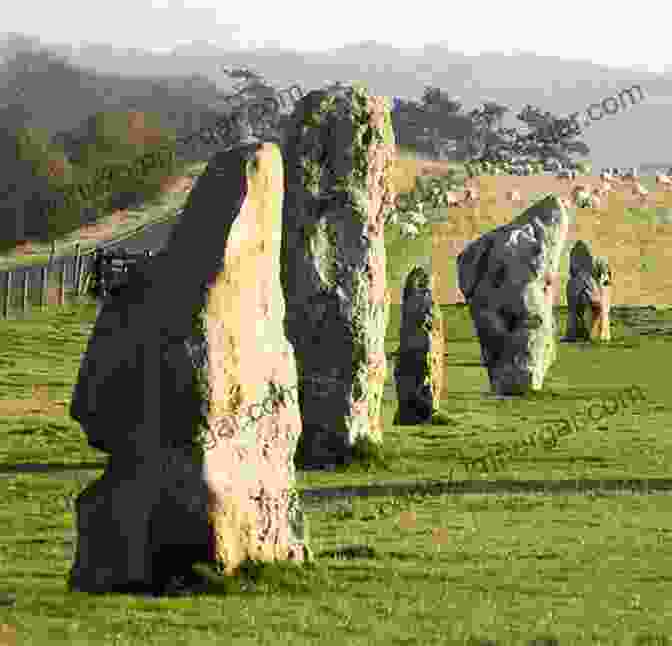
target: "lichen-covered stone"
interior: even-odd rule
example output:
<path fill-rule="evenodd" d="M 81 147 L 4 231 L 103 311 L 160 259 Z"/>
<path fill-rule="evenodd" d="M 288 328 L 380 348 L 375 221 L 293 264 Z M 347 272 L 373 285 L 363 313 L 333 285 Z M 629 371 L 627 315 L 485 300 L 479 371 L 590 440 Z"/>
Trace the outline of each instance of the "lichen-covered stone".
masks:
<path fill-rule="evenodd" d="M 244 559 L 298 559 L 309 557 L 302 515 L 295 488 L 293 457 L 301 427 L 296 391 L 297 375 L 292 348 L 283 331 L 284 304 L 279 277 L 283 182 L 282 158 L 275 144 L 241 146 L 214 156 L 191 195 L 164 252 L 152 259 L 128 288 L 103 305 L 83 360 L 71 407 L 71 416 L 80 422 L 92 445 L 111 454 L 104 476 L 82 492 L 77 501 L 78 546 L 69 584 L 76 590 L 98 591 L 161 587 L 169 576 L 184 574 L 195 561 L 212 561 L 232 575 Z"/>
<path fill-rule="evenodd" d="M 469 306 L 482 351 L 482 358 L 487 367 L 491 388 L 498 395 L 522 394 L 530 390 L 539 390 L 542 386 L 546 372 L 555 359 L 556 347 L 554 335 L 553 296 L 560 256 L 568 232 L 568 216 L 562 202 L 551 193 L 537 202 L 510 223 L 485 234 L 467 246 L 457 259 L 459 285 Z"/>
<path fill-rule="evenodd" d="M 410 425 L 431 423 L 433 413 L 438 411 L 442 386 L 443 368 L 443 342 L 442 319 L 440 308 L 433 302 L 431 278 L 427 271 L 421 267 L 414 267 L 407 277 L 403 293 L 402 312 L 400 331 L 400 344 L 397 355 L 397 364 L 394 373 L 399 407 L 392 423 L 400 425 Z"/>
<path fill-rule="evenodd" d="M 334 86 L 309 93 L 298 102 L 286 138 L 287 169 L 282 250 L 282 278 L 287 304 L 287 334 L 294 347 L 301 382 L 302 456 L 299 466 L 319 466 L 350 462 L 354 442 L 360 435 L 378 443 L 383 442 L 380 416 L 386 369 L 384 341 L 389 311 L 389 297 L 386 289 L 384 233 L 385 216 L 393 206 L 394 196 L 389 178 L 395 147 L 387 98 L 369 96 L 362 86 Z"/>
<path fill-rule="evenodd" d="M 570 274 L 566 289 L 568 308 L 567 332 L 564 340 L 572 342 L 579 340 L 607 341 L 611 340 L 610 329 L 611 288 L 613 275 L 606 258 L 597 256 L 593 257 L 587 244 L 579 239 L 574 246 L 570 255 Z M 590 322 L 586 321 L 586 311 L 590 311 Z"/>

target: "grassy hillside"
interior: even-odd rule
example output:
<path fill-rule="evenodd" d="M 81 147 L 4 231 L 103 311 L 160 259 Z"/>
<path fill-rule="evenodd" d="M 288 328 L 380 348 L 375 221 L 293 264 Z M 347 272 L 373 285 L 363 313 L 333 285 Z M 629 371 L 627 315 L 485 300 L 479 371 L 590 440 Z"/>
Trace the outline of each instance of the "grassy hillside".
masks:
<path fill-rule="evenodd" d="M 643 205 L 626 187 L 613 191 L 603 203 L 601 209 L 570 208 L 570 229 L 567 243 L 560 262 L 560 283 L 557 304 L 566 305 L 566 287 L 569 269 L 569 253 L 576 240 L 585 240 L 594 253 L 608 258 L 615 276 L 612 298 L 613 305 L 672 305 L 672 285 L 668 277 L 672 268 L 668 251 L 672 242 L 672 192 L 657 190 L 654 177 L 644 177 L 641 183 L 651 192 Z M 580 177 L 571 184 L 550 176 L 533 176 L 525 177 L 499 176 L 478 178 L 469 182 L 480 192 L 480 200 L 475 206 L 442 210 L 432 223 L 434 270 L 437 276 L 437 299 L 442 303 L 463 302 L 456 290 L 455 259 L 467 242 L 498 226 L 509 222 L 548 191 L 568 198 L 573 187 L 582 183 L 593 189 L 599 182 L 598 176 Z M 521 204 L 513 204 L 505 195 L 511 190 L 518 190 L 523 200 Z"/>

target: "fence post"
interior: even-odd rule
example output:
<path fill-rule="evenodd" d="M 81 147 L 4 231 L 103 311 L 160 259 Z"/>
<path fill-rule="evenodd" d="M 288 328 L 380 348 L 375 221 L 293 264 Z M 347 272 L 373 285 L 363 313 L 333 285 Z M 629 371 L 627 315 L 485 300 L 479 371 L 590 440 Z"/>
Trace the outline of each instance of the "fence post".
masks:
<path fill-rule="evenodd" d="M 25 317 L 27 309 L 28 299 L 29 272 L 25 267 L 23 277 L 23 281 L 22 312 Z"/>
<path fill-rule="evenodd" d="M 74 281 L 74 285 L 75 295 L 79 295 L 80 276 L 81 270 L 81 263 L 82 257 L 80 254 L 80 243 L 78 242 L 75 248 Z"/>
<path fill-rule="evenodd" d="M 48 265 L 41 268 L 41 275 L 40 298 L 40 309 L 44 309 L 45 301 L 45 294 L 48 288 L 48 279 L 49 269 Z"/>
<path fill-rule="evenodd" d="M 3 307 L 3 316 L 6 320 L 8 318 L 10 302 L 11 298 L 11 283 L 12 273 L 10 269 L 6 273 L 6 285 L 4 302 Z"/>
<path fill-rule="evenodd" d="M 85 256 L 82 256 L 82 260 L 80 264 L 80 283 L 79 285 L 80 295 L 86 295 L 85 289 L 86 285 L 86 281 L 89 280 L 89 275 L 91 271 L 92 267 L 92 257 L 89 253 Z"/>
<path fill-rule="evenodd" d="M 59 290 L 59 305 L 62 306 L 64 305 L 65 281 L 66 264 L 64 259 L 61 268 L 61 276 Z"/>

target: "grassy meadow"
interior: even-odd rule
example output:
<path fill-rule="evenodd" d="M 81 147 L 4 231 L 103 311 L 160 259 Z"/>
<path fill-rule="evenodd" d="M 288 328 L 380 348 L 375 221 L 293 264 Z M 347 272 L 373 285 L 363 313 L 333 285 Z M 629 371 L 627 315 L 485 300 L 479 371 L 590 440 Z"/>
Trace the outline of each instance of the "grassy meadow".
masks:
<path fill-rule="evenodd" d="M 36 310 L 24 320 L 1 320 L 0 358 L 0 646 L 6 644 L 279 644 L 502 644 L 560 644 L 604 645 L 667 644 L 672 635 L 672 499 L 663 493 L 515 493 L 510 482 L 667 478 L 672 466 L 672 407 L 662 375 L 672 354 L 672 311 L 615 309 L 612 313 L 612 342 L 562 344 L 541 392 L 522 398 L 496 398 L 487 394 L 487 377 L 467 309 L 460 305 L 443 305 L 445 349 L 441 406 L 449 422 L 441 426 L 392 426 L 396 403 L 391 354 L 398 348 L 400 308 L 394 296 L 386 344 L 388 374 L 383 405 L 384 437 L 383 462 L 367 468 L 357 464 L 331 472 L 298 472 L 298 489 L 441 480 L 492 482 L 494 493 L 363 497 L 307 505 L 310 543 L 318 562 L 309 568 L 284 565 L 253 568 L 235 581 L 214 583 L 184 596 L 154 597 L 68 593 L 65 587 L 75 541 L 72 499 L 87 483 L 101 474 L 106 455 L 88 446 L 78 425 L 67 414 L 72 388 L 96 313 L 96 304 L 86 300 L 41 312 Z M 589 406 L 634 385 L 642 388 L 646 401 L 625 406 L 548 448 L 531 448 L 510 457 L 498 472 L 465 471 L 464 461 L 482 455 L 490 445 L 524 437 L 550 419 L 573 418 Z M 432 228 L 413 241 L 401 240 L 393 229 L 386 238 L 389 287 L 397 295 L 412 264 L 432 264 Z M 70 474 L 9 473 L 21 464 L 69 465 Z M 566 309 L 557 308 L 558 337 L 565 333 Z M 413 160 L 405 160 L 396 182 L 413 173 Z"/>

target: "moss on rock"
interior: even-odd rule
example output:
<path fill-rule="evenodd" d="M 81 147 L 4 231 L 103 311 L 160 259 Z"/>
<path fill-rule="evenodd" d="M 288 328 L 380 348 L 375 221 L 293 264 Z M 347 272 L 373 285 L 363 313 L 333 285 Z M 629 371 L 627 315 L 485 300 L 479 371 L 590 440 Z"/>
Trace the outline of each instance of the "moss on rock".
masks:
<path fill-rule="evenodd" d="M 207 293 L 205 288 L 202 292 L 201 301 L 192 316 L 192 329 L 191 338 L 186 341 L 193 367 L 192 378 L 193 406 L 193 453 L 195 461 L 202 461 L 206 444 L 210 430 L 208 419 L 210 411 L 211 393 L 208 358 L 207 328 L 206 315 L 207 309 L 206 305 Z"/>
<path fill-rule="evenodd" d="M 318 454 L 340 455 L 360 436 L 380 438 L 380 410 L 382 391 L 380 360 L 384 361 L 384 331 L 389 310 L 385 301 L 385 269 L 383 231 L 384 207 L 391 202 L 391 183 L 386 174 L 392 151 L 381 149 L 381 144 L 395 145 L 389 114 L 381 97 L 370 97 L 362 84 L 311 91 L 297 106 L 287 143 L 288 176 L 283 237 L 283 284 L 288 293 L 288 331 L 295 348 L 298 371 L 343 380 L 345 391 L 326 393 L 324 384 L 302 383 L 303 435 L 297 453 L 297 464 L 304 465 L 304 451 L 309 458 Z M 325 348 L 321 369 L 316 362 L 315 346 Z M 328 422 L 305 411 L 319 409 L 328 417 Z M 304 254 L 289 253 L 298 247 Z M 324 344 L 328 329 L 331 342 Z"/>

